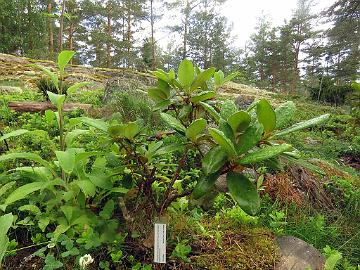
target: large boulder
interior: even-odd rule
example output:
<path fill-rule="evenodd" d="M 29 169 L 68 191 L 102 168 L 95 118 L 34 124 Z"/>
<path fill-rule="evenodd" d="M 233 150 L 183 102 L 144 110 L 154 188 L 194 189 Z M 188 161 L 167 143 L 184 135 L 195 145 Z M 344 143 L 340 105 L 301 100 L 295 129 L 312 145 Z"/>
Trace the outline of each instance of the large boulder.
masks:
<path fill-rule="evenodd" d="M 280 259 L 275 269 L 278 270 L 302 270 L 306 269 L 319 270 L 323 270 L 325 263 L 325 257 L 315 248 L 304 241 L 298 238 L 291 236 L 280 236 L 282 237 L 277 237 L 276 241 L 279 247 Z"/>

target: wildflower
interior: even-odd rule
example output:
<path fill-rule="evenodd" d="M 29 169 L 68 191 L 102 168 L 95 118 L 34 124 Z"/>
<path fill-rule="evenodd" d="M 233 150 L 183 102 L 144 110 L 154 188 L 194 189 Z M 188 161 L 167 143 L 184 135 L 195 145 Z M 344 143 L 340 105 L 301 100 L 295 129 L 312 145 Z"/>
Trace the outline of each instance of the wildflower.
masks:
<path fill-rule="evenodd" d="M 50 243 L 46 246 L 50 249 L 55 247 L 55 244 L 53 243 Z"/>
<path fill-rule="evenodd" d="M 90 264 L 94 262 L 94 260 L 91 256 L 90 254 L 86 254 L 80 258 L 79 261 L 80 267 L 84 269 Z"/>

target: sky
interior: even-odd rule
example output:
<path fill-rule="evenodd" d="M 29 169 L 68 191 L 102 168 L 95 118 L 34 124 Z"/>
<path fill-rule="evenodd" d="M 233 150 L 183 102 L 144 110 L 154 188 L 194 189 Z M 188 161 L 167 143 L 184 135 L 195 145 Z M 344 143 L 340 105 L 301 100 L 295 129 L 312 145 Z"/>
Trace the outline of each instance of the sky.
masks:
<path fill-rule="evenodd" d="M 283 24 L 284 20 L 290 20 L 293 11 L 296 7 L 297 0 L 228 0 L 223 6 L 221 13 L 229 19 L 229 23 L 233 23 L 233 34 L 236 38 L 237 47 L 244 48 L 246 42 L 255 31 L 257 20 L 262 14 L 268 15 L 275 27 Z M 314 0 L 315 5 L 313 9 L 315 14 L 332 5 L 336 0 Z"/>
<path fill-rule="evenodd" d="M 228 22 L 233 25 L 233 29 L 232 34 L 235 38 L 234 47 L 243 49 L 246 43 L 250 38 L 251 35 L 256 32 L 255 28 L 259 17 L 263 14 L 270 18 L 273 26 L 279 26 L 283 24 L 284 20 L 288 20 L 291 18 L 292 14 L 296 7 L 297 0 L 228 0 L 221 6 L 221 14 L 228 18 Z M 168 43 L 177 43 L 181 42 L 176 34 L 172 34 L 167 30 L 162 28 L 157 29 L 156 38 L 161 47 L 165 49 Z M 332 5 L 336 0 L 313 0 L 315 5 L 313 8 L 315 14 L 319 13 L 326 8 Z M 165 25 L 172 21 L 171 17 L 165 15 L 160 24 Z"/>

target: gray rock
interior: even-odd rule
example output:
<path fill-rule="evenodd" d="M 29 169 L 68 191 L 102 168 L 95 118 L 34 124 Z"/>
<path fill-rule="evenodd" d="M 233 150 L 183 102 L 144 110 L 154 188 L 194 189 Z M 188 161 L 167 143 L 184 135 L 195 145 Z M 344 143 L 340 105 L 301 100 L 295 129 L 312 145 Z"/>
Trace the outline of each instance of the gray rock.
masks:
<path fill-rule="evenodd" d="M 226 178 L 226 174 L 222 174 L 224 175 L 220 175 L 216 181 L 215 184 L 216 189 L 221 192 L 228 192 L 227 182 Z"/>
<path fill-rule="evenodd" d="M 316 270 L 320 270 L 324 268 L 325 260 L 324 256 L 315 248 L 304 241 L 295 237 L 291 236 L 283 236 L 275 238 L 279 248 L 280 256 L 280 260 L 275 268 L 277 270 L 302 270 L 307 269 Z"/>
<path fill-rule="evenodd" d="M 254 97 L 250 96 L 240 95 L 236 98 L 235 103 L 239 110 L 245 110 L 249 107 L 248 106 L 252 104 L 254 100 Z"/>

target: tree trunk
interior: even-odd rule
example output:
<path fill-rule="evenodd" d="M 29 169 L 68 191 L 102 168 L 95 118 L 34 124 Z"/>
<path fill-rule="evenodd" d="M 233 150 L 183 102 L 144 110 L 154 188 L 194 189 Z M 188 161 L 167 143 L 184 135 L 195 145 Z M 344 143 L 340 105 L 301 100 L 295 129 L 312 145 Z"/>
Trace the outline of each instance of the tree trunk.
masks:
<path fill-rule="evenodd" d="M 74 41 L 73 43 L 74 37 L 74 32 L 75 26 L 73 22 L 70 23 L 69 32 L 69 50 L 74 50 Z"/>
<path fill-rule="evenodd" d="M 64 21 L 65 5 L 66 0 L 62 0 L 62 5 L 60 19 L 59 36 L 59 51 L 60 53 L 63 49 L 63 37 Z"/>
<path fill-rule="evenodd" d="M 151 42 L 152 56 L 152 60 L 151 64 L 152 70 L 155 70 L 156 68 L 156 52 L 155 47 L 154 30 L 154 19 L 153 8 L 153 4 L 154 0 L 150 0 L 150 4 L 151 14 L 150 18 L 151 22 Z"/>
<path fill-rule="evenodd" d="M 127 1 L 127 35 L 126 40 L 127 38 L 127 45 L 126 43 L 127 48 L 127 52 L 126 67 L 129 67 L 130 65 L 130 61 L 131 43 L 131 1 Z"/>
<path fill-rule="evenodd" d="M 106 47 L 107 45 L 107 68 L 111 68 L 112 66 L 111 52 L 112 50 L 111 44 L 112 36 L 112 25 L 111 21 L 112 15 L 112 1 L 108 1 L 107 10 L 107 33 L 108 37 L 107 38 L 107 42 Z"/>
<path fill-rule="evenodd" d="M 299 57 L 300 47 L 301 43 L 299 42 L 298 42 L 295 47 L 294 63 L 293 72 L 292 85 L 291 90 L 293 93 L 296 89 L 299 78 L 299 69 L 298 71 Z"/>
<path fill-rule="evenodd" d="M 190 12 L 191 9 L 189 0 L 186 1 L 185 13 L 184 26 L 183 43 L 183 59 L 186 59 L 187 55 L 187 43 L 188 27 Z"/>
<path fill-rule="evenodd" d="M 54 39 L 53 26 L 53 22 L 51 17 L 48 17 L 48 22 L 49 40 L 49 50 L 51 57 L 52 58 L 54 51 Z M 52 14 L 52 4 L 50 0 L 48 4 L 47 10 L 49 14 Z"/>
<path fill-rule="evenodd" d="M 33 29 L 32 20 L 31 15 L 32 17 L 32 1 L 30 0 L 28 0 L 27 7 L 28 15 L 27 13 L 28 19 L 28 28 L 29 32 L 28 41 L 28 48 L 30 51 L 34 49 L 33 35 L 32 30 Z"/>

